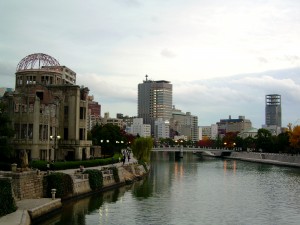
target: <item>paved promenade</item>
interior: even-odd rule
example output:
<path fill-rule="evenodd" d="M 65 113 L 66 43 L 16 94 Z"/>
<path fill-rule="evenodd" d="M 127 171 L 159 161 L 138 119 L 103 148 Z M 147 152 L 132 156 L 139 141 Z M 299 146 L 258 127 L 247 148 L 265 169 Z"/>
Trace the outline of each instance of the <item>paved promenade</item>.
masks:
<path fill-rule="evenodd" d="M 19 201 L 16 202 L 18 210 L 13 213 L 12 213 L 0 218 L 0 224 L 3 225 L 25 225 L 30 224 L 30 217 L 28 211 L 30 211 L 34 209 L 43 205 L 51 203 L 53 200 L 50 198 L 42 198 L 38 199 L 27 199 Z"/>

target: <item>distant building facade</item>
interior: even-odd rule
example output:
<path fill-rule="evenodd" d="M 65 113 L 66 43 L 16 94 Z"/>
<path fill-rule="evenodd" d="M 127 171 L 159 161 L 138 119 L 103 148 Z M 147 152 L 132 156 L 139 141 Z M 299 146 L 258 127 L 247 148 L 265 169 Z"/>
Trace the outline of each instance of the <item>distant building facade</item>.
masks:
<path fill-rule="evenodd" d="M 228 119 L 221 119 L 218 123 L 217 121 L 218 129 L 218 135 L 221 137 L 223 137 L 226 133 L 231 132 L 241 132 L 248 129 L 252 128 L 252 123 L 249 119 L 245 119 L 245 116 L 239 116 L 238 119 L 232 119 L 230 115 Z"/>
<path fill-rule="evenodd" d="M 90 154 L 91 141 L 87 140 L 87 120 L 88 104 L 87 97 L 89 92 L 89 88 L 76 86 L 76 73 L 67 67 L 59 64 L 57 60 L 47 54 L 37 53 L 25 57 L 19 63 L 15 74 L 16 78 L 14 92 L 6 93 L 2 100 L 8 105 L 7 109 L 15 131 L 15 137 L 13 141 L 13 145 L 17 153 L 26 152 L 28 156 L 29 160 L 79 160 L 88 158 Z"/>
<path fill-rule="evenodd" d="M 281 116 L 282 118 L 281 109 L 281 95 L 275 94 L 270 94 L 265 96 L 265 125 L 268 126 L 274 126 L 281 127 L 282 125 Z"/>
<path fill-rule="evenodd" d="M 168 120 L 165 120 L 161 118 L 159 118 L 155 120 L 154 129 L 154 137 L 158 139 L 161 138 L 169 138 L 170 136 L 170 132 L 169 134 L 170 129 L 169 122 Z"/>
<path fill-rule="evenodd" d="M 180 110 L 175 108 L 175 106 L 173 106 L 172 111 L 172 116 L 170 120 L 170 130 L 172 139 L 175 135 L 182 135 L 187 136 L 188 140 L 197 141 L 199 140 L 199 138 L 198 117 L 190 114 L 190 112 L 184 113 Z"/>
<path fill-rule="evenodd" d="M 87 128 L 89 132 L 97 123 L 100 123 L 101 111 L 101 106 L 98 102 L 94 101 L 94 96 L 88 96 L 88 114 L 87 123 L 88 125 Z"/>
<path fill-rule="evenodd" d="M 146 80 L 143 81 L 143 83 L 138 84 L 138 118 L 143 118 L 143 123 L 151 125 L 151 132 L 154 136 L 155 119 L 161 118 L 165 121 L 169 121 L 171 117 L 172 113 L 171 114 L 172 108 L 172 85 L 169 81 L 161 80 L 156 81 L 148 80 L 146 74 Z"/>
<path fill-rule="evenodd" d="M 144 124 L 142 118 L 133 118 L 133 122 L 131 126 L 128 127 L 127 132 L 135 136 L 139 135 L 141 137 L 151 137 L 151 125 L 149 124 Z"/>
<path fill-rule="evenodd" d="M 200 131 L 198 132 L 202 134 L 200 135 L 199 140 L 202 140 L 206 138 L 207 139 L 216 140 L 218 136 L 218 126 L 217 124 L 213 124 L 210 126 L 200 126 L 199 129 Z"/>
<path fill-rule="evenodd" d="M 105 112 L 104 115 L 104 117 L 100 119 L 100 124 L 110 124 L 118 126 L 122 129 L 124 128 L 124 124 L 123 119 L 116 118 L 112 118 L 109 116 L 109 112 Z"/>

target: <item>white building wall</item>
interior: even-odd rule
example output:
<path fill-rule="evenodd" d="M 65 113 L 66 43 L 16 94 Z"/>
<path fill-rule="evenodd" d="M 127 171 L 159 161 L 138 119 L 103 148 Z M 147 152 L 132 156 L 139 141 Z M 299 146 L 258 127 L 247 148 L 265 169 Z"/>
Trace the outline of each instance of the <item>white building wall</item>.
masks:
<path fill-rule="evenodd" d="M 149 124 L 143 124 L 143 118 L 134 118 L 133 120 L 133 124 L 128 128 L 128 132 L 134 135 L 138 135 L 137 134 L 141 137 L 150 137 L 151 135 L 151 125 Z"/>
<path fill-rule="evenodd" d="M 169 138 L 170 136 L 170 131 L 169 133 L 170 128 L 169 121 L 167 120 L 163 120 L 162 118 L 158 118 L 155 122 L 154 134 L 155 138 L 159 139 L 160 138 Z"/>

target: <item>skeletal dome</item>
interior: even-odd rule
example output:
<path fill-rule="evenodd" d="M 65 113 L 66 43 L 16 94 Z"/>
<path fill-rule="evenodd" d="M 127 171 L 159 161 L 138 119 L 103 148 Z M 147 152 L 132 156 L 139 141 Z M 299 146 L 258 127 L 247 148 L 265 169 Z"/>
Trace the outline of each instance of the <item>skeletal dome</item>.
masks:
<path fill-rule="evenodd" d="M 46 54 L 40 53 L 36 53 L 29 55 L 24 58 L 19 62 L 17 66 L 16 71 L 28 70 L 33 69 L 39 69 L 43 66 L 60 66 L 59 62 L 54 58 L 53 57 Z"/>

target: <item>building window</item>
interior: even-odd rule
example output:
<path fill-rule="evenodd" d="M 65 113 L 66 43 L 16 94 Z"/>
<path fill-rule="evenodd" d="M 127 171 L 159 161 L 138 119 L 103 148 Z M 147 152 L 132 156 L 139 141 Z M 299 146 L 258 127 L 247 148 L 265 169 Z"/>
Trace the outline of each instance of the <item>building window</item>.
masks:
<path fill-rule="evenodd" d="M 85 140 L 85 129 L 84 128 L 80 128 L 79 131 L 79 139 L 81 140 Z"/>
<path fill-rule="evenodd" d="M 84 107 L 80 107 L 80 119 L 86 119 L 86 108 Z"/>
<path fill-rule="evenodd" d="M 67 118 L 68 116 L 68 106 L 64 106 L 64 117 Z"/>
<path fill-rule="evenodd" d="M 47 160 L 47 150 L 43 149 L 41 149 L 40 152 L 40 159 L 43 160 Z"/>
<path fill-rule="evenodd" d="M 64 140 L 68 140 L 68 128 L 64 128 Z"/>

